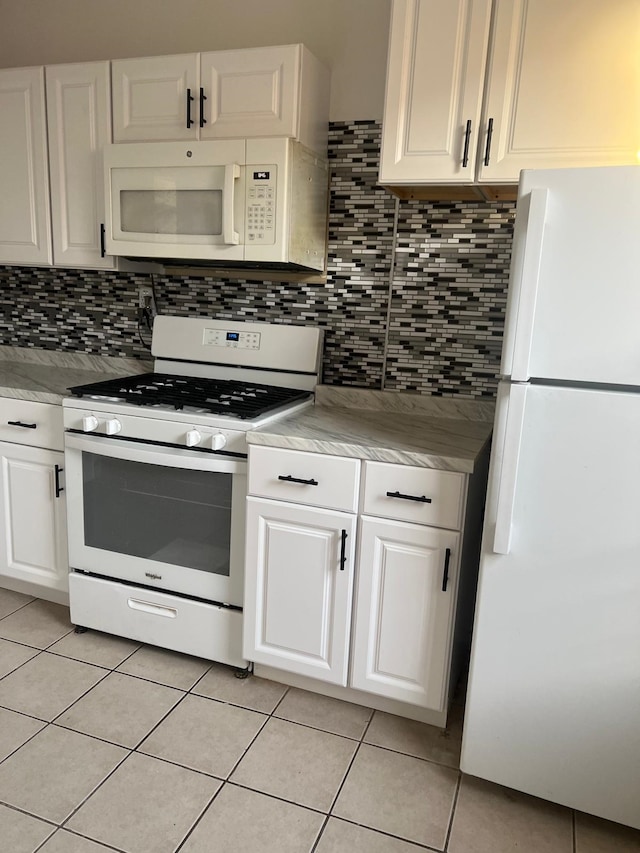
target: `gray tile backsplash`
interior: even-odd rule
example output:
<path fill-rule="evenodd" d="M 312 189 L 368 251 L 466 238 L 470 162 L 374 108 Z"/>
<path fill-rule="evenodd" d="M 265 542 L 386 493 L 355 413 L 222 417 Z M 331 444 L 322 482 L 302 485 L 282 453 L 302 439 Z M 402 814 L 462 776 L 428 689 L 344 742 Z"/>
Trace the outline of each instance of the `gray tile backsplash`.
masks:
<path fill-rule="evenodd" d="M 515 205 L 511 203 L 398 201 L 377 183 L 380 137 L 379 122 L 332 123 L 330 139 L 331 190 L 327 284 L 251 281 L 224 278 L 154 275 L 157 306 L 160 313 L 321 325 L 325 330 L 324 383 L 367 388 L 416 391 L 437 396 L 493 397 L 500 352 Z M 16 267 L 0 267 L 0 344 L 58 349 L 113 356 L 149 357 L 138 335 L 136 320 L 137 286 L 150 283 L 148 274 Z"/>

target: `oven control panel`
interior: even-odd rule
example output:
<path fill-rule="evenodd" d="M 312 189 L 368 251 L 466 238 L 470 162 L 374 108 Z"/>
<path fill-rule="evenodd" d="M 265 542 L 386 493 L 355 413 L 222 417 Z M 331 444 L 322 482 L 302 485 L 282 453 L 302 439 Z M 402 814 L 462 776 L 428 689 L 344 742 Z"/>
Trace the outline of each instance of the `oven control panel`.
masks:
<path fill-rule="evenodd" d="M 154 417 L 141 417 L 120 412 L 116 413 L 107 409 L 108 404 L 94 401 L 94 410 L 83 410 L 69 402 L 63 406 L 64 430 L 85 434 L 93 442 L 104 442 L 105 446 L 110 439 L 142 441 L 147 452 L 151 455 L 154 444 L 205 451 L 218 451 L 247 456 L 246 433 L 243 429 L 222 429 L 212 424 L 210 416 L 202 416 L 202 420 L 190 422 L 185 419 L 177 422 L 170 411 L 154 410 Z M 164 448 L 160 453 L 167 453 Z"/>
<path fill-rule="evenodd" d="M 208 346 L 212 346 L 229 347 L 237 349 L 260 350 L 260 344 L 261 334 L 256 332 L 250 332 L 223 330 L 210 328 L 205 328 L 203 335 L 203 345 Z"/>

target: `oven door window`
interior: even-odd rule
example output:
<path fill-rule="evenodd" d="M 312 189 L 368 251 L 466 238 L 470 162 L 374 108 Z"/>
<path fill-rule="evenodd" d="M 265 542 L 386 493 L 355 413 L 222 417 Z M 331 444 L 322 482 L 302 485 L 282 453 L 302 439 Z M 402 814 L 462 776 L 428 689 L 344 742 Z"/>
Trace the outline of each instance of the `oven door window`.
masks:
<path fill-rule="evenodd" d="M 224 576 L 229 576 L 231 527 L 232 474 L 197 471 L 131 461 L 84 452 L 82 458 L 84 537 L 86 546 Z"/>

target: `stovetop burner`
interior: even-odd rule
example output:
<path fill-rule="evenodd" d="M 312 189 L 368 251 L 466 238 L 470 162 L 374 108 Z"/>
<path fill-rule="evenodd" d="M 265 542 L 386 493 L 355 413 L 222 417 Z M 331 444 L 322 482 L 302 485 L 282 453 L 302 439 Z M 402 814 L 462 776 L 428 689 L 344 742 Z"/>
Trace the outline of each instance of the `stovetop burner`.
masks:
<path fill-rule="evenodd" d="M 79 397 L 107 398 L 115 402 L 128 403 L 140 406 L 163 406 L 181 410 L 187 407 L 218 415 L 228 415 L 242 420 L 256 418 L 282 406 L 307 399 L 312 395 L 310 391 L 240 381 L 216 379 L 157 373 L 146 373 L 69 388 L 72 395 Z"/>

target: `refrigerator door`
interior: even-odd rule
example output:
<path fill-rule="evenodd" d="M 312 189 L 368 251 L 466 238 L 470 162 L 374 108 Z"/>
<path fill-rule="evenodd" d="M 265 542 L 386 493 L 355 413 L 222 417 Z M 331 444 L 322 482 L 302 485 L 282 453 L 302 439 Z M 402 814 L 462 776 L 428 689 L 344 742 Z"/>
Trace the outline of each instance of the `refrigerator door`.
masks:
<path fill-rule="evenodd" d="M 572 382 L 640 386 L 640 336 L 637 331 L 640 315 L 640 166 L 522 171 L 516 219 L 501 373 L 515 381 L 526 381 L 531 377 Z"/>
<path fill-rule="evenodd" d="M 483 542 L 461 763 L 463 772 L 640 829 L 640 393 L 532 386 L 501 385 Z M 518 458 L 514 471 L 510 458 Z"/>

